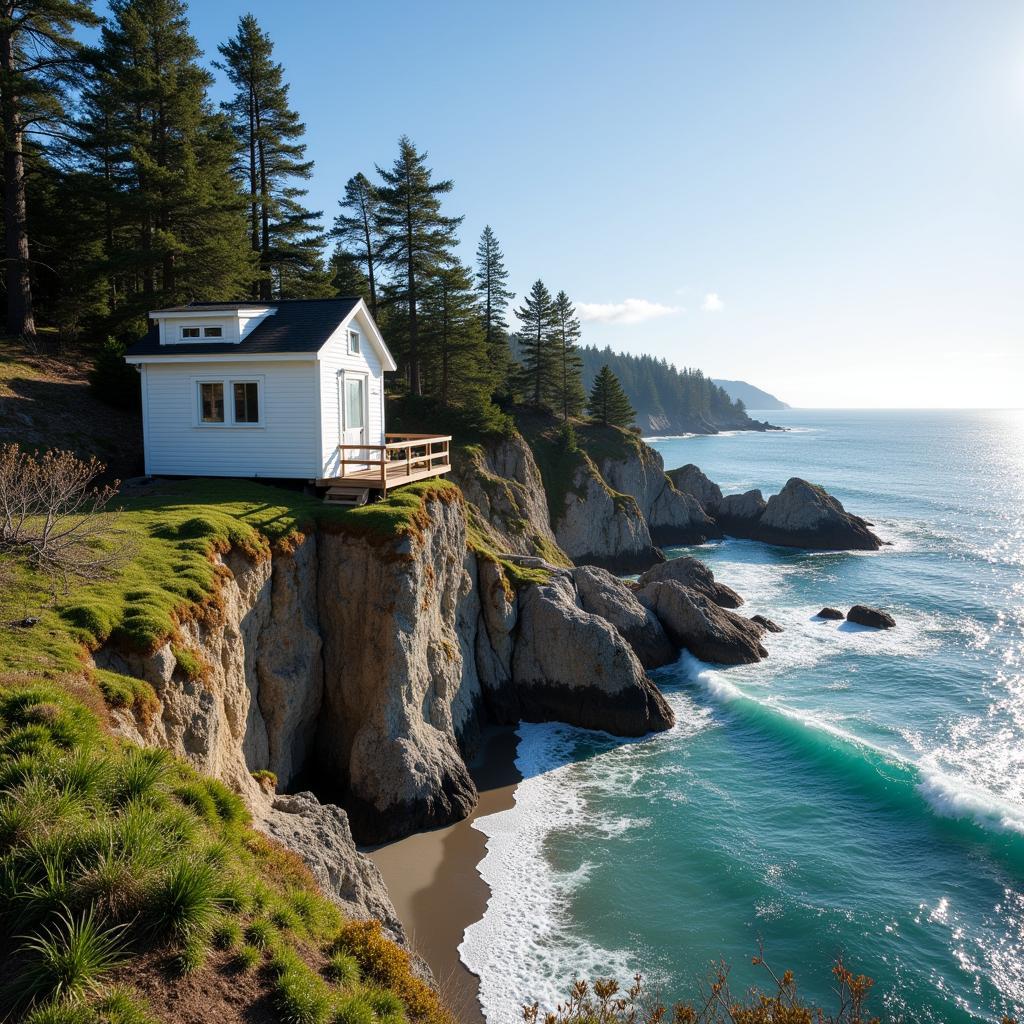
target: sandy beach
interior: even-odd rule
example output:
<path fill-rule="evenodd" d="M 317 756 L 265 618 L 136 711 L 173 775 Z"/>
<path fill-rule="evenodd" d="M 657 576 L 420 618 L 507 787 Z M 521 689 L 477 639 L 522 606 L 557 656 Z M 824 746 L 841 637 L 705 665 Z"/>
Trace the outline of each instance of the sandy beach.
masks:
<path fill-rule="evenodd" d="M 470 767 L 481 799 L 471 816 L 451 826 L 417 834 L 384 846 L 366 851 L 380 869 L 398 913 L 416 950 L 429 963 L 449 1007 L 467 1024 L 484 1024 L 479 1006 L 477 977 L 462 964 L 457 950 L 467 926 L 482 918 L 490 892 L 475 869 L 485 854 L 486 836 L 471 827 L 474 819 L 512 807 L 515 785 L 521 780 L 514 764 L 517 739 L 513 727 L 489 729 L 482 739 L 480 750 Z"/>

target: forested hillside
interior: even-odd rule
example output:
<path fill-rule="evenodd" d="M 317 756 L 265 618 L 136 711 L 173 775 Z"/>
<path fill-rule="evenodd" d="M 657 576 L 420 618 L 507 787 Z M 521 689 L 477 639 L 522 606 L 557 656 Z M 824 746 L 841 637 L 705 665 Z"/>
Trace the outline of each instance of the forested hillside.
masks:
<path fill-rule="evenodd" d="M 741 401 L 734 402 L 726 392 L 698 369 L 685 368 L 681 370 L 664 360 L 647 355 L 638 356 L 584 345 L 581 349 L 584 383 L 589 388 L 603 366 L 607 365 L 619 380 L 636 413 L 636 421 L 644 433 L 711 433 L 727 429 L 766 429 L 767 425 L 749 418 Z"/>

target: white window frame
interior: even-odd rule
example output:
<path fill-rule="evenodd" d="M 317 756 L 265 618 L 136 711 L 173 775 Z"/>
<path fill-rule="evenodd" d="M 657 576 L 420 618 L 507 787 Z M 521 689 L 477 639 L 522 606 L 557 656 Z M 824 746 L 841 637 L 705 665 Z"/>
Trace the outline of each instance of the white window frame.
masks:
<path fill-rule="evenodd" d="M 224 335 L 224 330 L 222 325 L 209 325 L 202 328 L 202 336 L 204 339 L 211 338 L 222 340 Z M 217 332 L 214 334 L 210 332 Z"/>
<path fill-rule="evenodd" d="M 347 354 L 352 355 L 361 355 L 361 336 L 359 331 L 351 328 L 347 332 Z"/>
<path fill-rule="evenodd" d="M 199 429 L 230 429 L 234 430 L 255 429 L 265 429 L 267 424 L 265 400 L 264 375 L 254 374 L 235 374 L 231 375 L 211 374 L 192 377 L 191 382 L 193 393 L 193 427 Z M 255 383 L 257 387 L 257 400 L 260 419 L 256 422 L 235 422 L 235 409 L 233 385 L 237 383 Z M 206 422 L 202 420 L 201 384 L 220 383 L 223 387 L 225 411 L 225 418 L 223 422 Z"/>
<path fill-rule="evenodd" d="M 181 325 L 179 329 L 179 339 L 186 342 L 202 340 L 202 328 L 198 325 Z M 196 331 L 195 335 L 185 334 L 190 331 Z"/>

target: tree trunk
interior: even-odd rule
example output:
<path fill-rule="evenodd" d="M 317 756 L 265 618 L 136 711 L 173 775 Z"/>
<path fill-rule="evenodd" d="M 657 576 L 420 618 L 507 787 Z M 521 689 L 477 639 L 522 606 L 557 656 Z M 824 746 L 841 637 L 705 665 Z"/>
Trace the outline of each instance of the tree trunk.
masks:
<path fill-rule="evenodd" d="M 249 155 L 250 222 L 251 240 L 251 247 L 255 253 L 260 253 L 260 233 L 257 198 L 256 141 L 255 111 L 256 103 L 254 88 L 250 82 L 249 99 L 249 137 L 248 141 Z M 260 298 L 260 283 L 258 279 L 253 281 L 251 289 L 252 298 L 256 299 Z"/>
<path fill-rule="evenodd" d="M 362 209 L 363 213 L 364 236 L 367 256 L 367 272 L 370 297 L 370 308 L 372 316 L 376 319 L 377 311 L 372 233 L 368 210 L 364 201 Z"/>
<path fill-rule="evenodd" d="M 409 313 L 409 374 L 410 390 L 413 395 L 422 395 L 422 390 L 420 375 L 418 343 L 418 323 L 416 297 L 416 279 L 415 275 L 411 211 L 407 209 L 407 223 L 406 227 L 407 239 L 407 282 Z"/>
<path fill-rule="evenodd" d="M 270 276 L 269 199 L 265 149 L 265 145 L 262 138 L 257 139 L 260 188 L 261 237 L 260 284 L 260 300 L 269 301 L 272 297 L 272 283 Z M 261 121 L 258 106 L 256 110 L 257 128 L 261 130 Z"/>
<path fill-rule="evenodd" d="M 23 139 L 18 100 L 9 87 L 2 92 L 2 124 L 5 143 L 3 164 L 4 182 L 4 209 L 7 300 L 6 328 L 9 333 L 30 338 L 35 335 L 24 170 Z M 0 35 L 0 59 L 8 83 L 14 80 L 15 67 L 14 42 L 9 31 Z"/>

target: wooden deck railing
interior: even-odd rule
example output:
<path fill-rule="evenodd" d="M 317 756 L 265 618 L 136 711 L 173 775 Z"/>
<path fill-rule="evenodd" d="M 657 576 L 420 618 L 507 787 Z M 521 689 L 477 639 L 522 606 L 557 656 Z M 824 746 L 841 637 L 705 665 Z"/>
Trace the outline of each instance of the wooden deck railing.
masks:
<path fill-rule="evenodd" d="M 451 435 L 413 434 L 388 434 L 383 445 L 355 444 L 338 444 L 339 480 L 352 480 L 379 487 L 384 490 L 408 481 L 442 474 L 450 470 L 450 449 Z M 354 472 L 347 472 L 348 465 L 362 467 Z"/>

